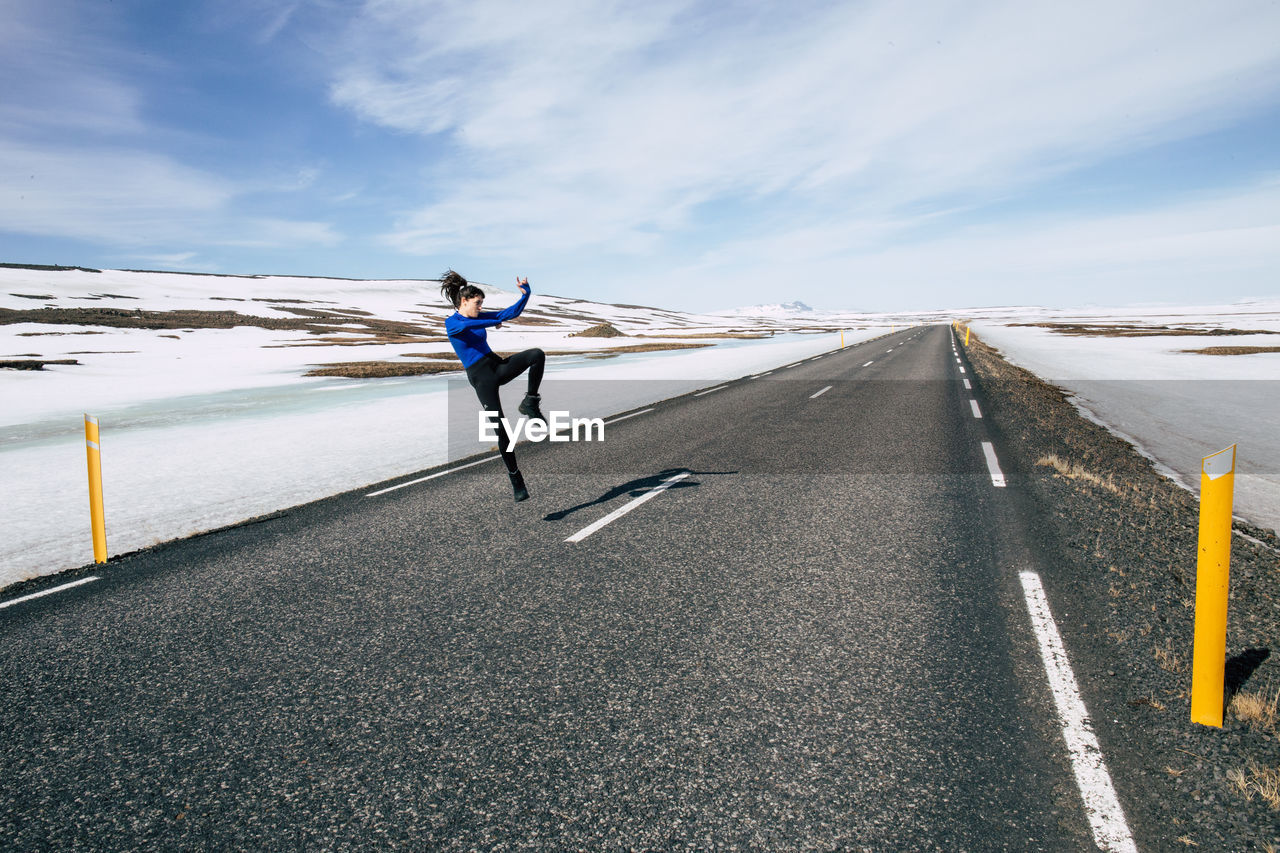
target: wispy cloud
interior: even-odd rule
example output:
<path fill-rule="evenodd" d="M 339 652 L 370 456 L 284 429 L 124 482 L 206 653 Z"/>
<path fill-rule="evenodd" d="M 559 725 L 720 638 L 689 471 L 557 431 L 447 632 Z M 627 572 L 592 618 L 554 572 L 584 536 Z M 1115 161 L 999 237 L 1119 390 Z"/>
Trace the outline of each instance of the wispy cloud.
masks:
<path fill-rule="evenodd" d="M 166 157 L 125 147 L 117 148 L 58 145 L 23 145 L 0 142 L 0 228 L 21 233 L 62 236 L 125 245 L 134 245 L 175 239 L 191 229 L 186 220 L 206 217 L 222 209 L 232 197 L 235 187 L 217 178 L 185 167 Z"/>
<path fill-rule="evenodd" d="M 765 239 L 728 242 L 675 272 L 674 279 L 735 281 L 747 288 L 804 298 L 814 290 L 830 293 L 826 285 L 844 285 L 850 298 L 841 307 L 885 310 L 987 304 L 1113 304 L 1189 297 L 1212 302 L 1230 284 L 1242 295 L 1263 295 L 1274 290 L 1274 270 L 1280 267 L 1280 183 L 1270 179 L 1228 192 L 1184 198 L 1155 210 L 1141 210 L 1085 217 L 1049 214 L 996 223 L 958 224 L 939 233 L 916 233 L 913 222 L 868 223 L 861 233 L 805 228 L 779 231 Z M 775 275 L 779 259 L 785 259 L 786 276 Z M 722 308 L 742 303 L 729 300 Z M 810 294 L 805 301 L 821 301 Z"/>
<path fill-rule="evenodd" d="M 291 175 L 254 177 L 251 167 L 234 176 L 183 162 L 183 145 L 209 144 L 195 128 L 165 126 L 148 114 L 149 87 L 175 71 L 166 61 L 131 49 L 124 22 L 98 6 L 82 10 L 63 3 L 11 0 L 0 36 L 0 72 L 6 80 L 19 80 L 0 99 L 0 231 L 37 236 L 75 239 L 128 252 L 143 247 L 154 247 L 162 257 L 187 254 L 166 250 L 196 246 L 283 247 L 330 246 L 342 240 L 332 224 L 246 214 L 244 200 L 255 195 L 296 193 L 316 183 L 317 169 L 304 166 Z M 268 28 L 277 31 L 288 22 L 292 7 L 273 16 Z"/>
<path fill-rule="evenodd" d="M 1280 111 L 1280 5 L 1260 0 L 1170 6 L 1150 0 L 1042 4 L 1010 0 L 767 4 L 702 0 L 423 3 L 418 0 L 229 0 L 172 6 L 160 20 L 135 3 L 85 4 L 67 0 L 6 0 L 0 39 L 0 79 L 20 81 L 0 93 L 0 249 L 25 253 L 24 236 L 70 241 L 116 256 L 191 256 L 225 268 L 273 267 L 349 275 L 420 273 L 417 264 L 476 263 L 471 275 L 551 272 L 559 289 L 626 301 L 665 301 L 675 307 L 706 308 L 772 299 L 776 283 L 823 275 L 918 304 L 946 297 L 937 282 L 1009 281 L 1113 282 L 1213 276 L 1215 268 L 1254 282 L 1274 256 L 1263 243 L 1279 220 L 1259 169 L 1280 169 L 1279 156 L 1242 137 L 1242 122 L 1274 128 Z M 1159 151 L 1179 151 L 1190 167 L 1136 181 L 1114 180 L 1126 166 Z M 1248 149 L 1248 166 L 1222 155 Z"/>
<path fill-rule="evenodd" d="M 159 245 L 260 247 L 334 245 L 343 239 L 330 224 L 237 214 L 232 206 L 237 196 L 248 195 L 259 187 L 188 168 L 169 157 L 127 147 L 24 146 L 0 141 L 0 230 L 34 235 L 67 237 L 124 248 Z"/>
<path fill-rule="evenodd" d="M 430 11 L 408 0 L 370 2 L 351 27 L 332 90 L 335 102 L 380 125 L 434 137 L 445 155 L 420 178 L 429 201 L 404 213 L 389 240 L 402 250 L 434 253 L 449 245 L 520 253 L 610 245 L 645 252 L 697 221 L 702 207 L 728 201 L 745 236 L 769 238 L 778 212 L 811 220 L 812 233 L 868 235 L 867 223 L 934 211 L 963 199 L 993 198 L 1118 154 L 1219 126 L 1280 91 L 1280 6 L 1255 3 L 1170 8 L 1149 2 L 1053 4 L 943 2 L 911 14 L 892 2 L 759 8 L 694 3 L 558 4 L 553 8 L 489 0 Z"/>
<path fill-rule="evenodd" d="M 8 82 L 0 99 L 0 124 L 6 137 L 34 135 L 53 132 L 115 136 L 139 133 L 146 129 L 140 114 L 140 94 L 124 79 L 121 70 L 147 65 L 147 60 L 119 47 L 111 37 L 111 21 L 91 6 L 81 14 L 55 3 L 44 3 L 33 0 L 9 0 L 4 4 L 5 25 L 0 30 L 0 77 Z"/>

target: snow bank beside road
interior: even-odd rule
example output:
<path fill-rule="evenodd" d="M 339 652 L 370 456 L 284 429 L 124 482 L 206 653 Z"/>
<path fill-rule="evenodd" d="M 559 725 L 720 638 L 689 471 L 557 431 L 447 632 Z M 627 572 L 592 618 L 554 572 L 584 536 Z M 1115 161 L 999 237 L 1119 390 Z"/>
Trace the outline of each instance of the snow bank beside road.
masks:
<path fill-rule="evenodd" d="M 1280 411 L 1280 353 L 1218 356 L 1182 352 L 1210 346 L 1280 346 L 1280 304 L 1272 308 L 1232 314 L 1223 311 L 1162 309 L 1156 322 L 1265 330 L 1274 329 L 1275 334 L 1220 337 L 1159 335 L 1128 337 L 1064 334 L 1040 327 L 1023 327 L 986 321 L 973 323 L 973 330 L 1012 362 L 1071 393 L 1079 409 L 1133 443 L 1185 486 L 1198 493 L 1200 459 L 1234 443 L 1238 444 L 1234 513 L 1257 525 L 1280 530 Z M 1134 315 L 1118 312 L 1092 315 L 1092 321 L 1130 322 Z"/>
<path fill-rule="evenodd" d="M 291 384 L 160 398 L 146 396 L 102 415 L 102 458 L 110 554 L 120 554 L 441 464 L 447 460 L 448 379 L 442 376 L 368 381 L 291 379 Z M 10 440 L 0 447 L 5 493 L 0 508 L 0 526 L 6 531 L 0 550 L 0 586 L 91 562 L 83 435 L 79 413 L 67 410 L 58 424 L 48 419 L 9 428 Z M 600 362 L 569 358 L 549 365 L 544 388 L 548 408 L 571 411 L 576 416 L 598 416 L 634 408 L 693 388 L 763 370 L 839 347 L 839 338 L 831 335 L 791 335 L 698 350 L 623 356 Z M 847 344 L 883 333 L 876 329 L 845 334 Z M 33 433 L 26 441 L 17 439 L 15 429 Z M 518 381 L 503 392 L 519 393 Z"/>

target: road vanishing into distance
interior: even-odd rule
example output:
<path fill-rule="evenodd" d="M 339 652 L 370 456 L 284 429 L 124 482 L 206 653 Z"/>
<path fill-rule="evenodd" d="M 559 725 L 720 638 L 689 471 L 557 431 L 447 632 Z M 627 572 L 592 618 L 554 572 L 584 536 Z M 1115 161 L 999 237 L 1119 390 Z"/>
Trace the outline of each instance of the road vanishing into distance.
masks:
<path fill-rule="evenodd" d="M 1126 822 L 1052 620 L 1053 586 L 1040 580 L 1046 553 L 1015 475 L 1020 461 L 1004 459 L 951 328 L 914 328 L 628 412 L 607 423 L 604 442 L 524 444 L 518 452 L 533 499 L 516 505 L 501 466 L 491 457 L 403 478 L 113 561 L 73 588 L 54 578 L 41 596 L 0 602 L 0 847 L 7 849 L 403 849 L 1134 850 Z"/>

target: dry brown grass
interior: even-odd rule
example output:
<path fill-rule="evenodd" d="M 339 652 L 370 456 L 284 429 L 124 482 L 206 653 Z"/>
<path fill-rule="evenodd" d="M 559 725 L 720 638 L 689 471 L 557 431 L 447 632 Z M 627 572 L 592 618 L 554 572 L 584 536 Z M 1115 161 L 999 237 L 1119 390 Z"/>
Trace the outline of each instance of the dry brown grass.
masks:
<path fill-rule="evenodd" d="M 1159 700 L 1153 695 L 1148 696 L 1141 696 L 1136 699 L 1128 701 L 1128 705 L 1132 707 L 1146 706 L 1158 711 L 1163 711 L 1167 710 L 1167 706 Z"/>
<path fill-rule="evenodd" d="M 1221 346 L 1196 349 L 1187 349 L 1180 351 L 1186 353 L 1216 355 L 1238 355 L 1268 353 L 1280 353 L 1280 346 Z"/>
<path fill-rule="evenodd" d="M 715 344 L 703 343 L 673 343 L 669 344 L 636 344 L 598 349 L 576 350 L 547 350 L 546 355 L 578 355 L 636 353 L 697 348 L 712 346 Z M 513 353 L 503 353 L 508 356 Z"/>
<path fill-rule="evenodd" d="M 397 377 L 462 371 L 461 363 L 455 362 L 405 362 L 368 361 L 364 362 L 338 363 L 319 365 L 303 375 L 309 377 L 337 377 L 363 379 Z"/>
<path fill-rule="evenodd" d="M 1038 323 L 1017 323 L 1009 325 L 1046 328 L 1056 333 L 1077 336 L 1120 337 L 1174 336 L 1231 336 L 1265 334 L 1276 334 L 1272 330 L 1213 329 L 1125 324 L 1087 324 L 1040 322 Z"/>
<path fill-rule="evenodd" d="M 570 334 L 569 337 L 588 337 L 605 338 L 622 337 L 626 335 L 611 324 L 607 322 L 602 322 L 583 330 Z"/>
<path fill-rule="evenodd" d="M 721 333 L 712 333 L 677 335 L 637 335 L 636 337 L 655 339 L 690 339 L 694 340 L 711 339 L 761 339 L 770 337 L 769 332 L 725 332 Z"/>
<path fill-rule="evenodd" d="M 1172 638 L 1166 638 L 1165 645 L 1154 649 L 1153 653 L 1158 665 L 1163 669 L 1174 674 L 1181 674 L 1185 669 L 1184 663 L 1177 655 L 1174 649 Z"/>
<path fill-rule="evenodd" d="M 553 326 L 562 325 L 562 320 L 557 318 L 542 316 L 537 316 L 538 312 L 528 311 L 514 318 L 509 319 L 503 322 L 515 326 Z"/>
<path fill-rule="evenodd" d="M 1234 716 L 1261 731 L 1275 733 L 1280 722 L 1280 686 L 1272 691 L 1241 691 L 1232 698 L 1229 709 Z"/>
<path fill-rule="evenodd" d="M 366 312 L 350 310 L 341 311 L 291 308 L 278 303 L 290 300 L 253 300 L 272 303 L 272 307 L 297 315 L 292 317 L 265 317 L 229 311 L 178 310 L 164 311 L 129 310 L 113 308 L 46 308 L 27 310 L 0 308 L 0 324 L 27 323 L 68 326 L 86 326 L 159 330 L 226 329 L 248 326 L 277 331 L 305 332 L 311 334 L 309 339 L 274 346 L 319 346 L 336 345 L 351 346 L 408 343 L 421 344 L 447 341 L 432 324 L 384 320 L 368 316 Z M 77 331 L 21 334 L 84 334 L 96 332 Z"/>
<path fill-rule="evenodd" d="M 1274 769 L 1261 766 L 1254 759 L 1250 759 L 1245 769 L 1233 768 L 1227 772 L 1227 777 L 1244 796 L 1246 800 L 1252 800 L 1255 795 L 1260 795 L 1272 809 L 1280 810 L 1280 766 Z"/>
<path fill-rule="evenodd" d="M 79 361 L 75 359 L 30 360 L 23 359 L 19 360 L 0 360 L 0 369 L 39 370 L 43 370 L 45 365 L 79 365 Z"/>
<path fill-rule="evenodd" d="M 1049 454 L 1038 459 L 1035 465 L 1051 467 L 1060 475 L 1068 479 L 1086 482 L 1097 487 L 1105 489 L 1115 494 L 1120 494 L 1121 490 L 1115 483 L 1111 474 L 1103 477 L 1085 468 L 1078 463 L 1069 463 L 1054 454 Z"/>
<path fill-rule="evenodd" d="M 86 331 L 64 332 L 23 332 L 17 334 L 22 337 L 47 336 L 84 335 L 102 335 L 106 332 L 87 330 Z"/>

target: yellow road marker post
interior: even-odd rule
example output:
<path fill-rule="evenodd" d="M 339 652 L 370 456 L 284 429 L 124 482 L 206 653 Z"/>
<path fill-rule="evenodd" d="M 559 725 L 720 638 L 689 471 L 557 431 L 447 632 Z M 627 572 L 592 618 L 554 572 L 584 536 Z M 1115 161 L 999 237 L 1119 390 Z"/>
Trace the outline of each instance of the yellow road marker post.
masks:
<path fill-rule="evenodd" d="M 99 425 L 97 417 L 84 415 L 88 471 L 90 508 L 94 557 L 95 563 L 105 563 L 107 559 L 107 550 L 101 467 Z"/>
<path fill-rule="evenodd" d="M 969 345 L 970 331 L 970 327 L 966 326 L 966 331 L 964 344 L 966 347 Z"/>
<path fill-rule="evenodd" d="M 1202 459 L 1193 659 L 1191 710 L 1191 722 L 1221 728 L 1223 721 L 1225 660 L 1234 473 L 1236 449 L 1234 445 Z"/>
<path fill-rule="evenodd" d="M 840 333 L 840 348 L 843 349 L 845 348 L 844 342 L 843 331 L 841 328 Z"/>

